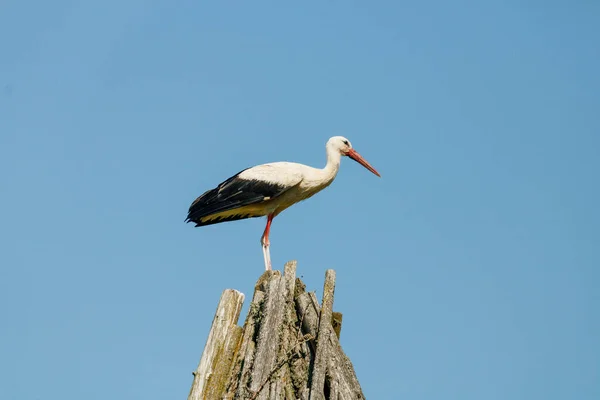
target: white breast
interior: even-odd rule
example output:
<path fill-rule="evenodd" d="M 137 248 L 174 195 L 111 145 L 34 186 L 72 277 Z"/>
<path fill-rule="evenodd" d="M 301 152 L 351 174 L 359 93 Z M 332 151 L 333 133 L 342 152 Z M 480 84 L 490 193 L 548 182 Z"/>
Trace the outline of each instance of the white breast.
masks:
<path fill-rule="evenodd" d="M 335 175 L 328 171 L 307 166 L 302 164 L 289 162 L 275 162 L 261 165 L 248 169 L 240 174 L 240 179 L 258 180 L 283 186 L 288 189 L 275 199 L 271 200 L 271 206 L 277 214 L 292 205 L 300 201 L 307 199 L 317 193 L 331 184 Z"/>

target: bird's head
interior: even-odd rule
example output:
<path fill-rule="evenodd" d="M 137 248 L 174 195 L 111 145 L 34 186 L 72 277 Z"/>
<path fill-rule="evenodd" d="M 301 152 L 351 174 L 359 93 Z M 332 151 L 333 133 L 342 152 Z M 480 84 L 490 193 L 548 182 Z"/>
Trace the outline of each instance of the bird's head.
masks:
<path fill-rule="evenodd" d="M 380 174 L 359 154 L 354 150 L 351 143 L 347 138 L 340 136 L 333 136 L 327 143 L 327 147 L 333 150 L 339 152 L 343 156 L 347 156 L 362 165 L 380 178 Z"/>

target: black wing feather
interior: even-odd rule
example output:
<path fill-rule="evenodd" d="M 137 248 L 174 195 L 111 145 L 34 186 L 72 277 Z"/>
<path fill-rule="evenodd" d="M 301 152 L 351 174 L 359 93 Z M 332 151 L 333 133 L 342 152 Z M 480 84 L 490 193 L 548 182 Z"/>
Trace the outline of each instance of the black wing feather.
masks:
<path fill-rule="evenodd" d="M 273 198 L 284 192 L 287 188 L 283 186 L 258 180 L 239 179 L 239 175 L 246 170 L 243 170 L 220 184 L 215 188 L 207 191 L 196 199 L 190 206 L 186 222 L 194 222 L 196 227 L 209 225 L 217 223 L 249 218 L 255 216 L 248 216 L 238 215 L 202 222 L 202 218 L 221 212 L 230 210 L 264 201 L 266 197 Z"/>

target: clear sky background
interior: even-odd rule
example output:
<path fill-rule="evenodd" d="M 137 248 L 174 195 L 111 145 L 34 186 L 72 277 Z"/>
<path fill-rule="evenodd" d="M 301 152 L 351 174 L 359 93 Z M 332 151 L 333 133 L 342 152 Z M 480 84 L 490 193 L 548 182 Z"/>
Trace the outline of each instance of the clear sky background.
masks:
<path fill-rule="evenodd" d="M 320 299 L 325 269 L 337 269 L 335 309 L 345 314 L 341 343 L 354 364 L 365 394 L 371 399 L 500 399 L 600 399 L 600 175 L 600 3 L 595 1 L 356 1 L 252 2 L 138 0 L 97 2 L 4 0 L 0 5 L 0 394 L 2 400 L 141 399 L 186 399 L 222 289 L 235 288 L 252 297 L 253 285 L 264 269 L 259 241 L 265 220 L 255 219 L 196 229 L 183 221 L 194 198 L 245 167 L 272 161 L 294 161 L 324 167 L 327 138 L 343 134 L 382 174 L 381 180 L 346 158 L 331 188 L 275 218 L 271 238 L 274 267 L 280 269 L 287 260 L 298 259 L 298 273 Z"/>

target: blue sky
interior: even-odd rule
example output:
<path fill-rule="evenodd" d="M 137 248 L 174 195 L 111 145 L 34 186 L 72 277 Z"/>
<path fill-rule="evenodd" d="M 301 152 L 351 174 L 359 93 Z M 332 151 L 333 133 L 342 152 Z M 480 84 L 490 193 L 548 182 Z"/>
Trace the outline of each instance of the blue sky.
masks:
<path fill-rule="evenodd" d="M 335 309 L 345 314 L 341 343 L 353 362 L 366 396 L 372 399 L 600 399 L 600 278 L 599 241 L 600 59 L 598 54 L 600 3 L 589 1 L 274 2 L 116 1 L 91 2 L 7 0 L 0 5 L 0 244 L 0 399 L 185 399 L 222 289 L 235 288 L 249 296 L 264 267 L 259 241 L 265 220 L 256 219 L 196 229 L 182 222 L 193 198 L 245 167 L 285 159 L 323 167 L 325 160 L 324 144 L 330 136 L 343 135 L 383 174 L 380 180 L 350 160 L 343 160 L 339 176 L 329 189 L 278 216 L 272 225 L 271 252 L 275 269 L 297 258 L 299 276 L 320 295 L 326 268 L 337 269 Z"/>

